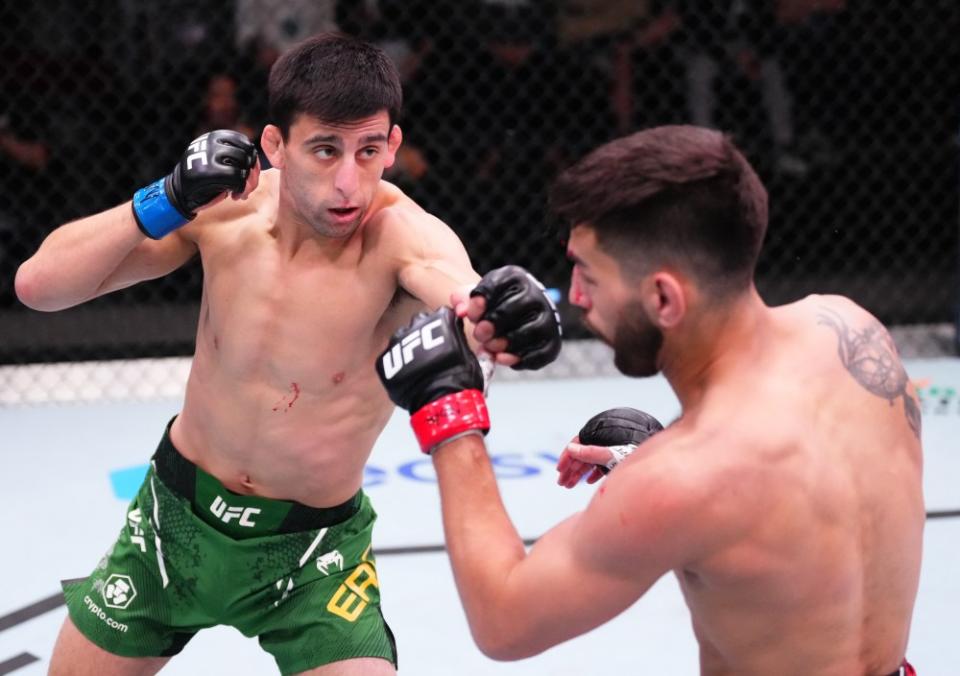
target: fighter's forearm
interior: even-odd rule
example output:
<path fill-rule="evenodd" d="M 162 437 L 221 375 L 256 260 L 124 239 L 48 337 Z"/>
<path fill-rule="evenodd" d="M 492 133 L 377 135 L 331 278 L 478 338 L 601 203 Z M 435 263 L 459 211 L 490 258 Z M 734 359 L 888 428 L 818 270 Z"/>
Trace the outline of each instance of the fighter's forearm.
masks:
<path fill-rule="evenodd" d="M 529 601 L 530 587 L 538 587 L 538 576 L 553 569 L 548 555 L 543 564 L 531 568 L 522 541 L 506 513 L 482 436 L 491 426 L 483 394 L 484 374 L 464 335 L 462 320 L 446 305 L 433 312 L 415 315 L 408 326 L 395 331 L 376 363 L 376 370 L 392 401 L 411 413 L 411 424 L 422 450 L 432 455 L 439 482 L 445 534 L 457 585 L 476 644 L 487 654 L 498 659 L 518 659 L 544 643 L 541 617 Z M 534 349 L 522 350 L 520 367 L 536 368 L 550 361 L 559 352 L 560 332 L 555 310 L 537 281 L 522 269 L 507 267 L 490 273 L 477 287 L 506 335 L 521 331 L 528 339 L 519 344 Z M 524 302 L 516 303 L 518 294 Z"/>
<path fill-rule="evenodd" d="M 195 139 L 187 148 L 172 173 L 136 191 L 132 201 L 97 214 L 62 226 L 49 235 L 35 255 L 21 265 L 16 278 L 16 293 L 24 304 L 37 310 L 54 311 L 73 306 L 109 292 L 164 275 L 186 262 L 197 250 L 196 243 L 174 232 L 193 221 L 199 211 L 223 201 L 228 193 L 238 196 L 248 194 L 256 188 L 259 172 L 255 147 L 244 135 L 230 130 L 215 130 Z"/>
<path fill-rule="evenodd" d="M 524 546 L 504 507 L 482 437 L 474 434 L 454 440 L 433 452 L 433 459 L 439 482 L 446 542 L 458 590 L 476 643 L 486 654 L 497 657 L 509 632 L 509 613 L 519 600 L 510 598 L 509 572 L 526 557 Z"/>
<path fill-rule="evenodd" d="M 21 265 L 16 275 L 16 292 L 21 301 L 32 308 L 45 311 L 60 310 L 83 302 L 97 295 L 103 283 L 145 238 L 134 221 L 130 204 L 126 203 L 106 211 L 62 226 L 49 235 L 35 254 Z"/>

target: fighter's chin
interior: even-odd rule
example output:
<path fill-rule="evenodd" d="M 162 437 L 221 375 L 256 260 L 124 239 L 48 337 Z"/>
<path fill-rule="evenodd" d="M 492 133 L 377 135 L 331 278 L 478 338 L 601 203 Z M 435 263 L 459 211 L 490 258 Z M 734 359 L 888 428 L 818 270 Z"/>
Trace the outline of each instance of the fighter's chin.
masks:
<path fill-rule="evenodd" d="M 314 231 L 323 236 L 334 239 L 346 239 L 353 235 L 359 227 L 362 217 L 358 216 L 350 221 L 340 221 L 334 222 L 325 218 L 316 218 L 312 224 Z"/>
<path fill-rule="evenodd" d="M 629 377 L 640 378 L 651 377 L 660 373 L 661 369 L 657 364 L 655 359 L 639 359 L 634 355 L 626 355 L 619 351 L 615 351 L 614 358 L 614 364 L 618 371 L 624 375 Z"/>

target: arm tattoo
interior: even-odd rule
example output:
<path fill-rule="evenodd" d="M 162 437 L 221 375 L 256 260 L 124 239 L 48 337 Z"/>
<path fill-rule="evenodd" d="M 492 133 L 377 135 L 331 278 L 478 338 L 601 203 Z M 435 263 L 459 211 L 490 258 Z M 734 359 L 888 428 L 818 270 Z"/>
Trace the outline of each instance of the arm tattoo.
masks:
<path fill-rule="evenodd" d="M 875 320 L 859 331 L 851 329 L 839 314 L 830 309 L 821 307 L 817 323 L 830 327 L 838 335 L 838 353 L 843 365 L 859 384 L 871 393 L 887 400 L 892 406 L 898 398 L 903 397 L 907 421 L 915 435 L 919 438 L 921 427 L 921 413 L 917 402 L 908 390 L 908 376 L 899 358 L 896 347 L 889 334 L 881 324 Z"/>

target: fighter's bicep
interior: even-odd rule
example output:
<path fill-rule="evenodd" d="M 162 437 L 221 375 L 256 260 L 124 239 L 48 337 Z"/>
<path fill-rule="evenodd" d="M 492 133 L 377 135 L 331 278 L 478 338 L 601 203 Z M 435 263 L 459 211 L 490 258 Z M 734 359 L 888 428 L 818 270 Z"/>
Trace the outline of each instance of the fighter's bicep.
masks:
<path fill-rule="evenodd" d="M 473 268 L 464 245 L 450 228 L 432 217 L 425 221 L 416 223 L 403 246 L 405 254 L 402 258 L 399 271 L 399 283 L 406 291 L 433 308 L 448 304 L 451 293 L 463 287 L 474 285 L 480 278 Z"/>
<path fill-rule="evenodd" d="M 579 513 L 550 530 L 536 542 L 523 562 L 512 570 L 505 582 L 511 609 L 509 616 L 512 625 L 510 632 L 517 644 L 525 646 L 524 654 L 533 654 L 599 626 L 625 610 L 651 586 L 657 577 L 646 579 L 640 574 L 624 574 L 618 566 L 606 565 L 603 559 L 588 551 L 595 537 L 584 537 L 584 513 Z M 608 533 L 601 537 L 613 539 L 623 537 L 608 528 Z"/>
<path fill-rule="evenodd" d="M 100 295 L 131 286 L 139 282 L 158 278 L 170 273 L 183 265 L 198 252 L 197 244 L 175 232 L 159 240 L 145 240 L 132 250 L 109 276 L 104 281 L 96 295 Z"/>

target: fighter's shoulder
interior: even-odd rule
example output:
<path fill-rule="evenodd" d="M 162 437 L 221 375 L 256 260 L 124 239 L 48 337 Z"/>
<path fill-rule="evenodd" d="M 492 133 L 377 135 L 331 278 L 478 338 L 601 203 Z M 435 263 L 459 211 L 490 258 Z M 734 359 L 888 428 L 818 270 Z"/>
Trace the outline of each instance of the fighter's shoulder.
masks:
<path fill-rule="evenodd" d="M 677 425 L 655 435 L 610 473 L 590 507 L 601 522 L 609 521 L 613 509 L 621 517 L 620 524 L 625 530 L 636 529 L 635 533 L 621 533 L 643 541 L 676 548 L 675 562 L 689 563 L 740 536 L 749 529 L 760 511 L 757 507 L 760 496 L 750 493 L 757 480 L 757 471 L 736 452 L 741 441 L 735 432 L 716 433 L 690 426 Z"/>
<path fill-rule="evenodd" d="M 834 294 L 811 294 L 793 304 L 798 312 L 804 316 L 816 320 L 825 315 L 837 316 L 858 323 L 869 320 L 876 321 L 875 317 L 865 309 L 849 298 L 845 296 Z"/>
<path fill-rule="evenodd" d="M 431 214 L 396 186 L 386 181 L 381 181 L 374 203 L 375 211 L 365 226 L 367 239 L 378 243 L 401 247 L 445 236 L 452 231 L 443 221 Z"/>
<path fill-rule="evenodd" d="M 648 439 L 610 474 L 608 481 L 613 489 L 621 484 L 625 492 L 641 500 L 654 495 L 671 498 L 670 503 L 678 506 L 681 500 L 695 500 L 705 490 L 709 490 L 717 458 L 710 447 L 717 440 L 680 420 Z"/>

